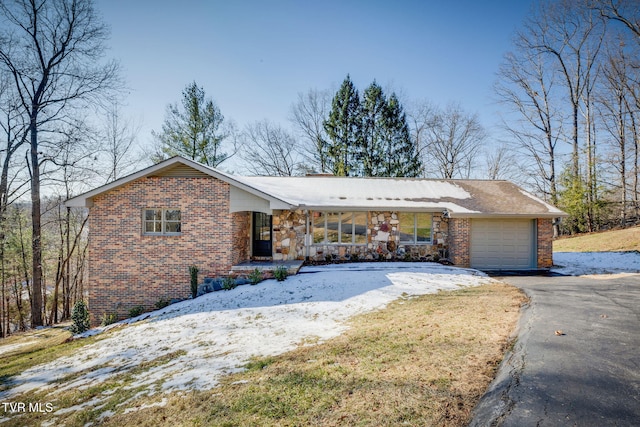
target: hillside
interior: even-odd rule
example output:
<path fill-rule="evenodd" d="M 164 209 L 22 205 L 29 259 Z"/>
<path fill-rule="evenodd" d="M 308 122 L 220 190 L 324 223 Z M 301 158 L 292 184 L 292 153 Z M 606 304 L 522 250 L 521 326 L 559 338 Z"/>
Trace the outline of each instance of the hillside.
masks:
<path fill-rule="evenodd" d="M 640 227 L 636 227 L 631 228 L 601 232 L 578 235 L 579 236 L 560 238 L 554 241 L 553 246 L 554 252 L 584 252 L 607 251 L 633 251 L 640 250 Z"/>

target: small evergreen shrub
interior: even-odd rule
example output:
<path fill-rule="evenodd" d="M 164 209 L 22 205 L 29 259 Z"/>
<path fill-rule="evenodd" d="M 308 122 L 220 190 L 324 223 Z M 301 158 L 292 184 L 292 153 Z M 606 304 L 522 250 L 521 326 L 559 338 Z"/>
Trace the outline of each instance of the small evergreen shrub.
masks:
<path fill-rule="evenodd" d="M 158 309 L 161 309 L 171 304 L 171 299 L 169 298 L 162 297 L 155 303 L 155 307 Z"/>
<path fill-rule="evenodd" d="M 225 290 L 229 290 L 233 289 L 237 287 L 236 280 L 232 277 L 224 277 L 222 281 L 222 288 Z"/>
<path fill-rule="evenodd" d="M 197 297 L 198 287 L 198 272 L 199 270 L 197 266 L 194 265 L 189 267 L 190 278 L 190 282 L 192 298 L 196 298 Z"/>
<path fill-rule="evenodd" d="M 144 306 L 140 305 L 139 305 L 132 307 L 129 311 L 129 317 L 133 318 L 138 316 L 145 312 L 145 310 Z"/>
<path fill-rule="evenodd" d="M 259 283 L 259 282 L 263 280 L 263 276 L 261 271 L 257 268 L 251 272 L 248 276 L 248 278 L 250 281 L 251 285 L 255 285 Z"/>
<path fill-rule="evenodd" d="M 117 320 L 117 315 L 114 313 L 109 313 L 111 314 L 104 313 L 101 318 L 101 326 L 107 326 L 116 322 Z"/>
<path fill-rule="evenodd" d="M 288 274 L 287 268 L 281 265 L 280 264 L 273 272 L 273 274 L 277 281 L 283 281 L 287 278 Z"/>
<path fill-rule="evenodd" d="M 70 331 L 74 334 L 79 334 L 84 332 L 90 329 L 89 313 L 86 304 L 83 300 L 78 300 L 74 305 L 71 316 L 73 323 L 70 328 Z"/>

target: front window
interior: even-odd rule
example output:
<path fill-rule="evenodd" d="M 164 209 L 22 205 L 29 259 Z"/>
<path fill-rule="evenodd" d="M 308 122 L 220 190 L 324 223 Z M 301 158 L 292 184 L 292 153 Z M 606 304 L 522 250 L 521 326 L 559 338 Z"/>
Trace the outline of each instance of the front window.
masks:
<path fill-rule="evenodd" d="M 367 244 L 367 212 L 313 212 L 313 240 L 314 244 Z"/>
<path fill-rule="evenodd" d="M 176 209 L 145 209 L 143 213 L 143 233 L 151 235 L 162 235 L 171 234 L 175 235 L 181 233 L 181 211 Z"/>
<path fill-rule="evenodd" d="M 398 214 L 399 220 L 400 243 L 409 244 L 425 244 L 431 242 L 432 220 L 432 213 L 403 213 Z"/>

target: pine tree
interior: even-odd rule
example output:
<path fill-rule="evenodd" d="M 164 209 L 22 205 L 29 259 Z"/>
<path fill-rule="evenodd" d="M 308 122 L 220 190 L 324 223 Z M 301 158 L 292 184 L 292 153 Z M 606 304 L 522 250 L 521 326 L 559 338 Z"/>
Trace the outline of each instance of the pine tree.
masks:
<path fill-rule="evenodd" d="M 161 133 L 151 132 L 159 144 L 159 151 L 155 156 L 153 160 L 158 162 L 175 155 L 181 155 L 213 167 L 217 166 L 231 156 L 222 151 L 222 143 L 229 136 L 222 128 L 224 117 L 212 99 L 206 99 L 204 90 L 194 82 L 186 86 L 182 93 L 182 105 L 174 104 L 169 105 Z"/>
<path fill-rule="evenodd" d="M 418 177 L 422 170 L 422 164 L 415 150 L 415 147 L 411 140 L 409 129 L 404 111 L 395 93 L 392 93 L 388 100 L 385 110 L 385 118 L 383 126 L 385 134 L 382 150 L 383 150 L 383 159 L 380 166 L 380 175 L 392 177 Z"/>
<path fill-rule="evenodd" d="M 328 119 L 323 123 L 329 139 L 326 149 L 329 168 L 334 175 L 341 176 L 351 176 L 358 173 L 357 158 L 357 152 L 362 136 L 361 121 L 361 110 L 359 94 L 352 82 L 348 74 L 333 99 L 332 106 Z"/>
<path fill-rule="evenodd" d="M 384 176 L 385 172 L 383 168 L 384 160 L 384 152 L 387 115 L 387 101 L 382 89 L 375 81 L 364 91 L 362 107 L 362 135 L 361 144 L 358 148 L 358 158 L 360 161 L 361 175 L 366 176 Z"/>
<path fill-rule="evenodd" d="M 72 311 L 71 318 L 73 322 L 69 330 L 74 334 L 79 334 L 87 331 L 90 327 L 89 312 L 86 303 L 82 300 L 78 300 L 75 304 Z"/>

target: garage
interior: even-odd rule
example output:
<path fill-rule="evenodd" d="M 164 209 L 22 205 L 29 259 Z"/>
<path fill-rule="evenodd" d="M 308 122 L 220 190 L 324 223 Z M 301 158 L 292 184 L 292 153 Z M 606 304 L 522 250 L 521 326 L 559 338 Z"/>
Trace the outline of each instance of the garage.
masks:
<path fill-rule="evenodd" d="M 535 220 L 527 219 L 474 219 L 471 222 L 470 262 L 471 268 L 486 269 L 525 269 L 536 268 L 535 227 Z"/>

